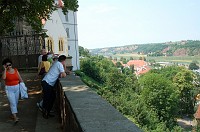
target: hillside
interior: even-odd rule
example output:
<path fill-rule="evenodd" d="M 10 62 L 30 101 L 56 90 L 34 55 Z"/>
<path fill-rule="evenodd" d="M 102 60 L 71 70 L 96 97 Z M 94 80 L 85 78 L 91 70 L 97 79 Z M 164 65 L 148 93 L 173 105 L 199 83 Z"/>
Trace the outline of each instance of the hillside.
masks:
<path fill-rule="evenodd" d="M 106 56 L 117 54 L 131 53 L 135 53 L 144 54 L 151 56 L 193 56 L 200 55 L 200 41 L 198 40 L 183 40 L 185 41 L 170 42 L 160 43 L 142 44 L 138 44 L 130 45 L 115 47 L 102 48 L 94 49 L 90 49 L 90 53 L 93 54 L 105 55 Z"/>

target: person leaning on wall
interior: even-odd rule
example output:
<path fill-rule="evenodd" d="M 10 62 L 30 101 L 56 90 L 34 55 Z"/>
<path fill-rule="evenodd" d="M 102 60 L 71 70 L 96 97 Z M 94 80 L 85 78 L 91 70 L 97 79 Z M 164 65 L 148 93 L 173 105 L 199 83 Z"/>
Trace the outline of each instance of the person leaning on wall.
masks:
<path fill-rule="evenodd" d="M 5 81 L 5 89 L 7 97 L 9 101 L 10 106 L 12 115 L 13 115 L 14 122 L 16 123 L 20 120 L 19 119 L 17 116 L 18 111 L 17 108 L 19 97 L 19 83 L 23 81 L 17 69 L 12 67 L 12 62 L 11 60 L 7 58 L 8 59 L 4 59 L 2 63 L 4 70 L 2 74 L 2 79 L 6 80 Z"/>
<path fill-rule="evenodd" d="M 55 61 L 48 72 L 42 80 L 41 85 L 42 83 L 43 91 L 43 102 L 42 106 L 43 112 L 43 117 L 46 119 L 51 116 L 50 112 L 53 106 L 53 104 L 55 100 L 56 96 L 56 92 L 54 88 L 54 86 L 58 78 L 61 77 L 61 78 L 66 77 L 66 72 L 65 74 L 66 66 L 66 56 L 64 55 L 60 55 L 58 59 L 58 61 Z"/>

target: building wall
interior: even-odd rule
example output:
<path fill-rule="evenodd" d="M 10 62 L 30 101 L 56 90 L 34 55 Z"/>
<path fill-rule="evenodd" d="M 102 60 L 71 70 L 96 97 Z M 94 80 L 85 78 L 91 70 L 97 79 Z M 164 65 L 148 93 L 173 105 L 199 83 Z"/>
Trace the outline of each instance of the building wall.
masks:
<path fill-rule="evenodd" d="M 59 15 L 58 11 L 54 11 L 51 16 L 50 20 L 47 20 L 44 26 L 44 29 L 47 29 L 47 35 L 50 37 L 47 37 L 45 41 L 46 48 L 48 51 L 47 47 L 48 43 L 48 39 L 49 41 L 51 38 L 53 46 L 53 50 L 55 54 L 62 54 L 68 56 L 68 45 L 67 34 L 64 28 L 63 29 L 63 25 Z M 59 51 L 59 40 L 62 40 L 64 44 L 63 51 Z"/>
<path fill-rule="evenodd" d="M 72 56 L 72 62 L 73 70 L 77 70 L 80 69 L 79 54 L 78 39 L 77 22 L 77 13 L 72 11 L 68 11 L 68 12 L 65 16 L 63 13 L 61 8 L 58 9 L 58 10 L 60 18 L 62 22 L 64 28 L 68 36 L 68 52 L 69 56 Z"/>

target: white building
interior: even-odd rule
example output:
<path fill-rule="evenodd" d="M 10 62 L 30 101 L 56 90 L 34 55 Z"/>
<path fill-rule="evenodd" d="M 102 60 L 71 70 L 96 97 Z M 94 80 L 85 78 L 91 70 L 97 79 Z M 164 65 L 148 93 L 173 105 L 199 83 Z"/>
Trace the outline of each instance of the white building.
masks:
<path fill-rule="evenodd" d="M 62 12 L 62 9 L 58 9 L 58 12 L 62 21 L 62 23 L 64 27 L 68 37 L 67 36 L 68 42 L 68 52 L 69 56 L 72 56 L 72 61 L 73 69 L 80 69 L 79 58 L 79 53 L 78 40 L 77 23 L 77 13 L 72 11 L 68 11 L 68 14 L 67 12 L 65 16 Z"/>
<path fill-rule="evenodd" d="M 58 9 L 52 13 L 50 20 L 47 20 L 44 26 L 44 29 L 47 29 L 47 35 L 50 36 L 46 38 L 46 48 L 49 51 L 54 50 L 52 51 L 56 54 L 62 54 L 68 56 L 72 56 L 72 58 L 71 65 L 73 66 L 73 70 L 77 70 L 80 69 L 79 56 L 78 38 L 77 25 L 77 16 L 76 12 L 70 11 L 64 15 L 62 11 L 61 7 L 58 7 Z M 62 1 L 55 0 L 55 3 L 60 6 L 60 5 L 61 4 L 57 3 Z"/>

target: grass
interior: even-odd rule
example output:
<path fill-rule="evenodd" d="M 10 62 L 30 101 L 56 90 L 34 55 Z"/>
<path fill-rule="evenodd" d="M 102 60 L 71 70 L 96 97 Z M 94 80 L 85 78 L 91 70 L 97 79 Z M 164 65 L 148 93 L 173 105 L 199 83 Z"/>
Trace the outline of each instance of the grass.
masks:
<path fill-rule="evenodd" d="M 112 58 L 117 57 L 119 61 L 120 57 L 123 57 L 127 59 L 130 59 L 130 57 L 133 57 L 133 59 L 139 59 L 139 57 L 144 57 L 148 60 L 146 61 L 151 60 L 152 60 L 152 59 L 156 61 L 157 62 L 161 62 L 159 61 L 166 62 L 179 63 L 183 63 L 188 64 L 192 62 L 193 61 L 198 61 L 200 64 L 200 56 L 165 56 L 167 57 L 163 56 L 153 57 L 145 55 L 132 54 L 128 53 L 126 54 L 118 54 L 112 56 L 114 57 Z"/>
<path fill-rule="evenodd" d="M 181 62 L 190 63 L 195 60 L 199 62 L 200 62 L 200 56 L 167 56 L 165 57 L 162 56 L 158 57 L 147 57 L 148 61 L 149 59 L 153 59 L 157 61 L 166 61 L 177 62 Z"/>

